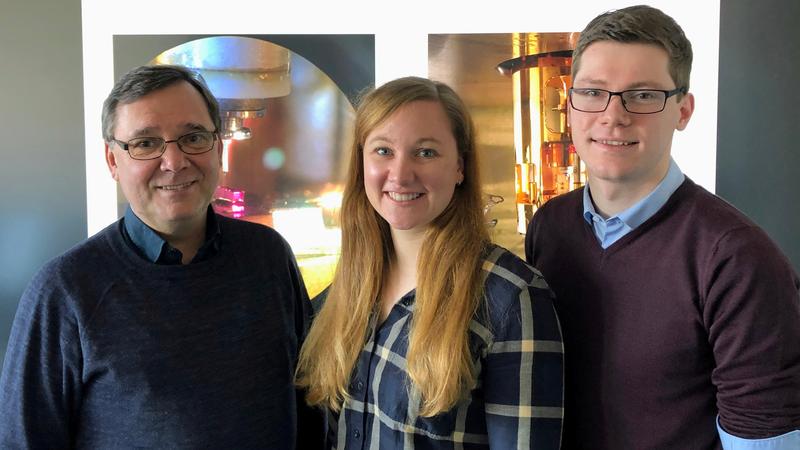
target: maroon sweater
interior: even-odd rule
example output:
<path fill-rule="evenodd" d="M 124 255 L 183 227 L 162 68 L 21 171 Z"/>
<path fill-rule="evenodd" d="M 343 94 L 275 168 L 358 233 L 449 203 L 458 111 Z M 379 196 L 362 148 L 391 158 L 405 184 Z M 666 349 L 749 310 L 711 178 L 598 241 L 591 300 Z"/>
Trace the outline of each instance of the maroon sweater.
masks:
<path fill-rule="evenodd" d="M 582 189 L 550 200 L 535 214 L 526 238 L 527 261 L 542 271 L 556 295 L 556 308 L 563 327 L 566 374 L 564 448 L 619 449 L 706 449 L 721 448 L 714 421 L 718 413 L 724 430 L 736 436 L 747 438 L 774 436 L 800 427 L 800 283 L 790 264 L 766 234 L 732 206 L 687 179 L 660 210 L 646 222 L 604 250 L 583 216 Z"/>

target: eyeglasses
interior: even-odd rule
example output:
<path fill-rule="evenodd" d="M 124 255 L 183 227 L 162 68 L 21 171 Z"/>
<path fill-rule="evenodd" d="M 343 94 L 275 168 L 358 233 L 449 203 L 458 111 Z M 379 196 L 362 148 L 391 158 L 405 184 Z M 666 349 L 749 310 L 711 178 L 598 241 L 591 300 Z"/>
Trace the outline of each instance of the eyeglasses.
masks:
<path fill-rule="evenodd" d="M 569 95 L 572 108 L 578 111 L 593 113 L 605 111 L 609 105 L 611 97 L 616 95 L 620 97 L 623 106 L 626 111 L 636 114 L 651 114 L 658 113 L 664 110 L 668 98 L 677 94 L 683 94 L 687 92 L 686 88 L 682 87 L 672 90 L 637 89 L 615 92 L 602 89 L 588 88 L 570 88 Z"/>
<path fill-rule="evenodd" d="M 181 136 L 173 140 L 165 140 L 159 137 L 137 137 L 126 142 L 118 140 L 112 137 L 112 141 L 118 144 L 123 150 L 127 151 L 130 157 L 137 160 L 146 160 L 159 158 L 165 152 L 167 144 L 175 142 L 182 152 L 191 155 L 201 154 L 210 151 L 214 146 L 217 136 L 216 131 L 196 131 Z"/>

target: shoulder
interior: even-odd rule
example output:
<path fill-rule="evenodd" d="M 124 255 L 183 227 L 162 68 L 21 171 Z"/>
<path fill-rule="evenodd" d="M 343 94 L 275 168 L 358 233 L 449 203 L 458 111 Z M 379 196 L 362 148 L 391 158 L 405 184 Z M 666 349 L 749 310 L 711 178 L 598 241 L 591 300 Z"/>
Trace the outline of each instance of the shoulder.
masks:
<path fill-rule="evenodd" d="M 114 254 L 113 246 L 109 242 L 118 231 L 116 222 L 44 264 L 31 279 L 20 300 L 19 307 L 20 311 L 31 310 L 51 311 L 68 309 L 75 311 L 91 308 L 90 300 L 96 297 L 89 292 L 101 291 L 113 281 L 113 275 L 109 274 L 111 268 L 119 266 Z"/>
<path fill-rule="evenodd" d="M 483 269 L 487 274 L 487 284 L 507 284 L 511 286 L 516 286 L 521 289 L 530 285 L 539 286 L 547 290 L 547 286 L 540 272 L 528 264 L 517 255 L 498 245 L 492 243 L 486 251 L 486 255 L 483 261 Z"/>
<path fill-rule="evenodd" d="M 758 228 L 749 218 L 735 207 L 720 197 L 695 184 L 687 179 L 686 191 L 680 201 L 679 210 L 683 210 L 679 215 L 685 215 L 693 221 L 704 231 L 723 233 L 740 228 Z"/>
<path fill-rule="evenodd" d="M 560 341 L 560 329 L 553 304 L 554 296 L 541 273 L 516 255 L 501 247 L 493 245 L 484 261 L 484 269 L 486 276 L 484 296 L 487 316 L 485 318 L 496 339 L 505 340 L 511 337 L 534 333 L 537 339 Z"/>
<path fill-rule="evenodd" d="M 581 217 L 581 213 L 583 209 L 583 192 L 585 187 L 554 197 L 537 209 L 534 219 L 555 216 L 567 215 L 570 217 Z M 574 214 L 577 210 L 578 214 Z"/>
<path fill-rule="evenodd" d="M 54 281 L 73 278 L 82 274 L 92 274 L 99 277 L 103 272 L 92 272 L 95 270 L 106 269 L 110 261 L 114 259 L 114 248 L 110 241 L 120 239 L 117 221 L 92 236 L 45 263 L 34 278 L 32 282 L 41 281 Z"/>
<path fill-rule="evenodd" d="M 732 282 L 742 284 L 748 279 L 759 280 L 760 284 L 771 284 L 796 289 L 800 283 L 788 259 L 766 232 L 753 222 L 730 203 L 688 180 L 687 188 L 665 221 L 671 231 L 673 245 L 684 248 L 691 255 L 695 255 L 703 278 L 709 286 L 726 279 Z"/>
<path fill-rule="evenodd" d="M 486 278 L 484 286 L 486 298 L 491 310 L 505 310 L 518 307 L 521 299 L 551 302 L 553 298 L 553 294 L 541 273 L 516 255 L 504 248 L 493 244 L 489 249 L 483 263 L 483 269 L 486 274 Z"/>
<path fill-rule="evenodd" d="M 557 230 L 556 235 L 569 234 L 563 232 L 566 227 L 572 228 L 577 226 L 581 226 L 583 222 L 583 191 L 585 187 L 555 197 L 549 200 L 537 209 L 531 220 L 527 230 L 526 239 L 526 251 L 536 241 L 538 236 L 543 235 L 549 235 L 554 233 L 553 229 Z"/>
<path fill-rule="evenodd" d="M 257 223 L 217 215 L 218 220 L 223 234 L 223 240 L 229 242 L 232 246 L 241 250 L 246 249 L 250 251 L 286 254 L 290 254 L 291 250 L 287 242 L 277 231 L 270 227 Z"/>
<path fill-rule="evenodd" d="M 677 219 L 675 225 L 684 227 L 691 230 L 688 234 L 693 235 L 698 242 L 711 244 L 710 250 L 715 253 L 725 249 L 756 249 L 764 256 L 775 254 L 782 254 L 776 245 L 762 229 L 737 208 L 721 198 L 688 180 L 689 184 L 684 197 L 671 216 Z"/>

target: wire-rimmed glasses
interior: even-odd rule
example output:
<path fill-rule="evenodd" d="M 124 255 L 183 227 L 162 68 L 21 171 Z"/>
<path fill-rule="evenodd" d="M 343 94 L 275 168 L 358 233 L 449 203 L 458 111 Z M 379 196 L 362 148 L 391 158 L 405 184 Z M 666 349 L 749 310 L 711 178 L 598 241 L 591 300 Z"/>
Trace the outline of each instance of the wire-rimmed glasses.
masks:
<path fill-rule="evenodd" d="M 112 141 L 116 143 L 124 150 L 128 153 L 131 158 L 139 160 L 146 160 L 158 158 L 165 152 L 167 144 L 175 142 L 182 152 L 191 155 L 201 154 L 210 151 L 214 146 L 217 136 L 216 131 L 208 131 L 202 130 L 188 133 L 173 140 L 166 140 L 160 137 L 140 137 L 134 138 L 128 141 L 121 141 L 112 137 Z"/>

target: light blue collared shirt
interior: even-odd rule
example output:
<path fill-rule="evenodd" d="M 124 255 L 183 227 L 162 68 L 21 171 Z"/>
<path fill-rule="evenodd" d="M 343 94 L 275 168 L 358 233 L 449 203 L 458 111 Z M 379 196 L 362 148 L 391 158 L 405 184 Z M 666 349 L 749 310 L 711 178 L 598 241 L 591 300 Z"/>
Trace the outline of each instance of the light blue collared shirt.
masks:
<path fill-rule="evenodd" d="M 661 208 L 684 181 L 685 177 L 675 162 L 671 158 L 667 174 L 652 192 L 627 209 L 605 220 L 595 209 L 590 196 L 590 188 L 588 184 L 583 194 L 584 218 L 593 228 L 595 234 L 603 249 L 605 249 L 652 217 Z"/>
<path fill-rule="evenodd" d="M 724 431 L 719 423 L 719 417 L 717 417 L 717 429 L 721 439 L 722 445 L 725 450 L 795 450 L 800 449 L 800 430 L 795 430 L 775 437 L 759 439 L 745 439 L 733 436 Z"/>
<path fill-rule="evenodd" d="M 650 218 L 661 208 L 686 178 L 672 158 L 668 171 L 663 180 L 655 187 L 653 191 L 631 207 L 612 217 L 605 219 L 596 212 L 590 196 L 588 183 L 583 195 L 584 217 L 587 222 L 592 225 L 595 234 L 603 249 L 605 249 Z M 795 450 L 800 449 L 800 430 L 792 431 L 779 436 L 761 439 L 747 439 L 736 437 L 723 430 L 717 419 L 717 428 L 724 450 Z"/>

